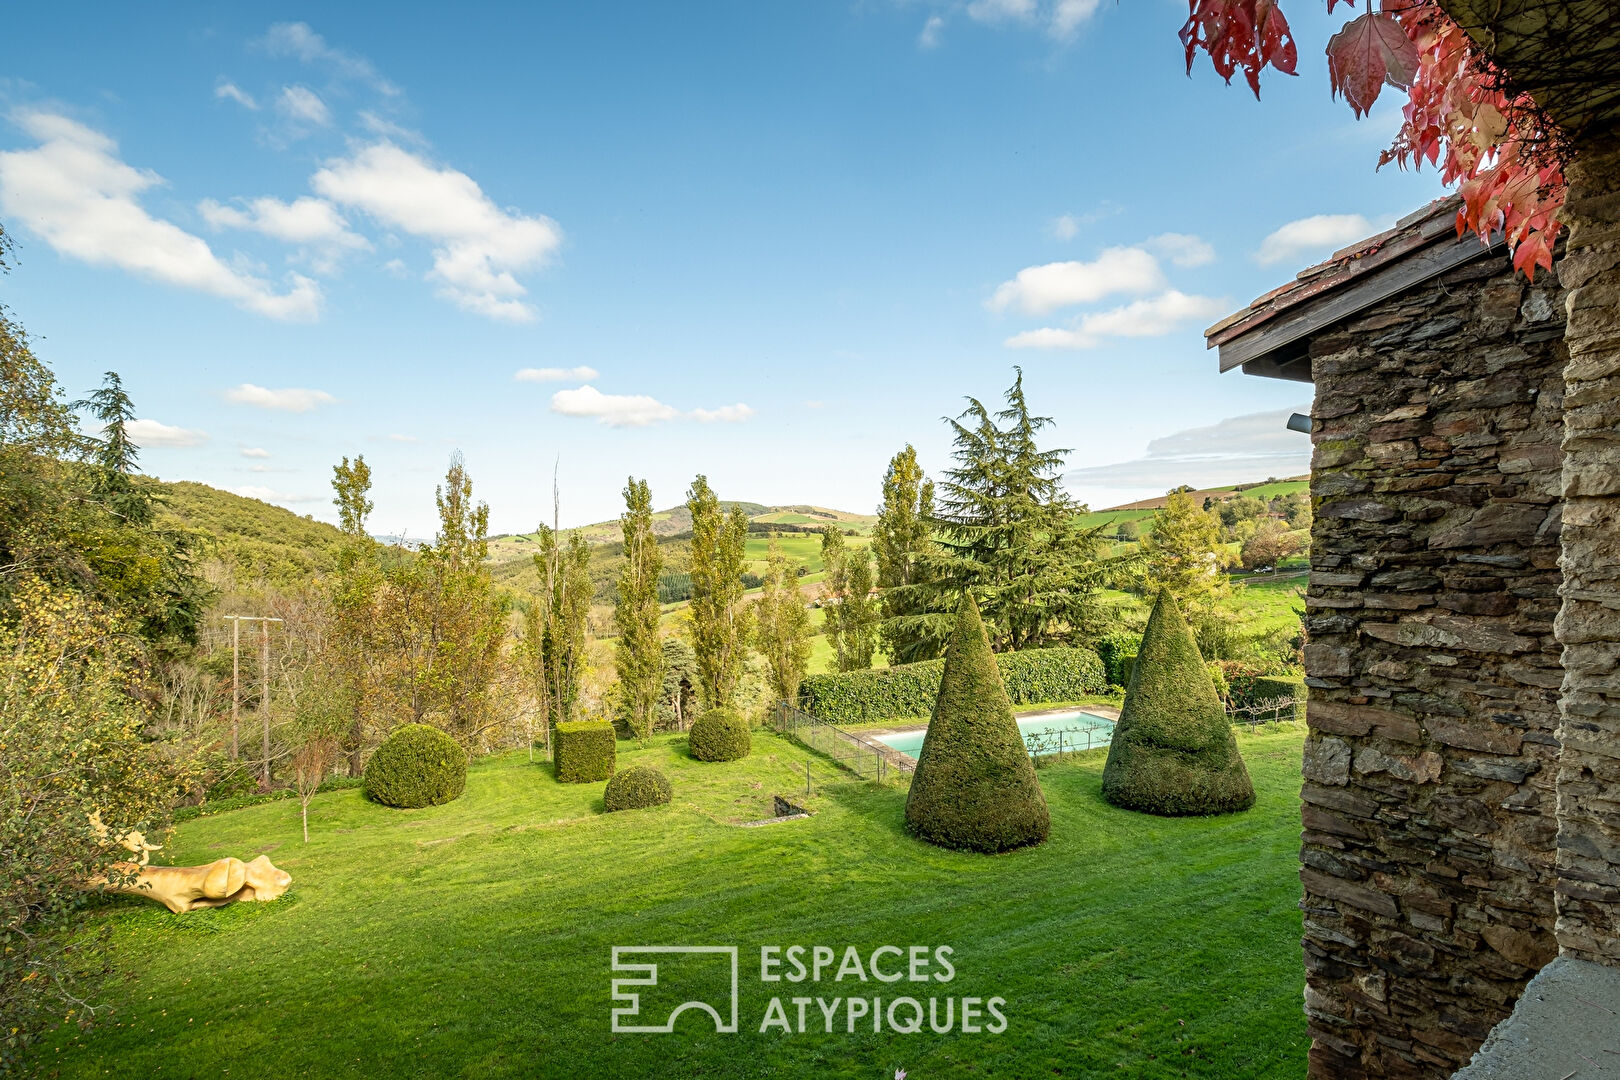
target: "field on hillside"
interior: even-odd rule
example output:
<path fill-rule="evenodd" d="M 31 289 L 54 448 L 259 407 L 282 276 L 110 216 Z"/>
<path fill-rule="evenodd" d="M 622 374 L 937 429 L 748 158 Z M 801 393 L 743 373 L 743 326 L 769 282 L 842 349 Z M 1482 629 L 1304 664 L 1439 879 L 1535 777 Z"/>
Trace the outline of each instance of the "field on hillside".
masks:
<path fill-rule="evenodd" d="M 139 899 L 111 899 L 92 916 L 133 978 L 109 989 L 118 1011 L 95 1031 L 62 1030 L 42 1050 L 43 1065 L 60 1077 L 322 1076 L 819 1077 L 960 1076 L 1298 1077 L 1306 1068 L 1297 869 L 1300 731 L 1240 736 L 1259 797 L 1254 810 L 1216 819 L 1161 819 L 1114 809 L 1100 800 L 1101 751 L 1039 770 L 1054 824 L 1047 845 L 996 857 L 950 853 L 910 839 L 902 829 L 904 790 L 853 781 L 818 757 L 812 764 L 814 817 L 755 829 L 736 823 L 768 815 L 772 793 L 803 795 L 806 750 L 759 732 L 751 758 L 714 766 L 690 760 L 678 735 L 641 751 L 620 743 L 620 764 L 657 763 L 675 783 L 673 806 L 604 816 L 600 784 L 562 786 L 518 753 L 475 764 L 464 797 L 444 807 L 402 812 L 368 803 L 353 789 L 316 798 L 309 845 L 299 842 L 296 802 L 270 803 L 185 823 L 162 854 L 183 864 L 267 852 L 295 881 L 282 900 L 174 915 Z M 610 950 L 633 945 L 738 945 L 739 1031 L 717 1035 L 708 1016 L 689 1009 L 669 1034 L 612 1034 Z M 836 980 L 830 965 L 816 983 L 761 982 L 760 946 L 798 944 L 869 956 L 881 945 L 951 947 L 954 979 L 929 984 Z M 951 1034 L 874 1032 L 870 1015 L 848 1022 L 850 998 L 952 998 L 959 1015 Z M 662 987 L 644 989 L 643 1012 L 654 1025 L 680 1000 L 729 998 L 725 970 L 671 956 Z M 959 1009 L 966 998 L 1004 998 L 1005 1033 L 962 1032 Z M 837 1016 L 829 1033 L 813 1000 L 800 1033 L 793 996 L 824 1000 Z M 780 997 L 793 1032 L 759 1030 L 772 996 Z"/>

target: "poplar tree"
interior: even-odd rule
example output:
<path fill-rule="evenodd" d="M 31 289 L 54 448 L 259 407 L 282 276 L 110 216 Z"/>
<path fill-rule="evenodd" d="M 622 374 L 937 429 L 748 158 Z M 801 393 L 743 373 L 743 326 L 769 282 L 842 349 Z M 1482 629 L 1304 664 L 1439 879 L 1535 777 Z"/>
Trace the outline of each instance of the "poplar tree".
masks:
<path fill-rule="evenodd" d="M 578 702 L 586 664 L 587 622 L 594 587 L 589 572 L 590 550 L 581 533 L 570 533 L 565 544 L 557 529 L 542 524 L 536 528 L 538 551 L 532 556 L 541 581 L 541 594 L 530 603 L 524 622 L 524 645 L 540 715 L 545 718 L 546 746 L 557 723 L 577 719 Z"/>
<path fill-rule="evenodd" d="M 749 519 L 739 505 L 726 515 L 705 476 L 698 475 L 689 490 L 687 505 L 692 521 L 691 577 L 692 581 L 691 609 L 693 645 L 700 677 L 700 699 L 707 709 L 719 708 L 731 705 L 742 670 L 748 634 L 749 611 L 742 605 L 744 554 Z"/>
<path fill-rule="evenodd" d="M 917 658 L 916 653 L 928 649 L 928 639 L 908 631 L 900 619 L 926 611 L 927 598 L 920 587 L 931 580 L 929 556 L 934 548 L 928 521 L 934 514 L 934 484 L 924 476 L 913 447 L 909 444 L 891 459 L 882 482 L 883 501 L 873 533 L 871 548 L 876 562 L 882 622 L 879 635 L 883 649 L 893 662 L 902 663 Z"/>
<path fill-rule="evenodd" d="M 825 627 L 834 655 L 834 666 L 841 672 L 870 669 L 878 638 L 879 610 L 871 595 L 874 584 L 870 554 L 866 548 L 854 549 L 846 544 L 842 532 L 833 524 L 823 529 L 822 550 L 826 586 Z"/>
<path fill-rule="evenodd" d="M 652 505 L 649 484 L 630 478 L 623 492 L 626 508 L 620 519 L 626 561 L 617 583 L 615 618 L 619 633 L 616 654 L 617 675 L 624 693 L 630 724 L 644 746 L 652 732 L 662 688 L 664 662 L 659 633 L 660 604 L 657 587 L 663 563 L 652 527 Z"/>
<path fill-rule="evenodd" d="M 809 614 L 796 576 L 790 568 L 775 535 L 770 540 L 767 568 L 761 597 L 756 606 L 756 646 L 767 662 L 773 692 L 779 700 L 794 703 L 797 698 L 798 687 L 807 673 L 811 651 Z"/>
<path fill-rule="evenodd" d="M 360 776 L 367 738 L 366 723 L 372 668 L 372 623 L 381 578 L 376 543 L 366 531 L 366 521 L 375 504 L 369 498 L 371 471 L 361 454 L 352 462 L 345 456 L 333 470 L 332 485 L 344 540 L 339 552 L 336 572 L 330 580 L 327 597 L 332 616 L 331 631 L 328 637 L 333 681 L 339 686 L 348 720 L 341 747 L 348 759 L 349 775 Z"/>

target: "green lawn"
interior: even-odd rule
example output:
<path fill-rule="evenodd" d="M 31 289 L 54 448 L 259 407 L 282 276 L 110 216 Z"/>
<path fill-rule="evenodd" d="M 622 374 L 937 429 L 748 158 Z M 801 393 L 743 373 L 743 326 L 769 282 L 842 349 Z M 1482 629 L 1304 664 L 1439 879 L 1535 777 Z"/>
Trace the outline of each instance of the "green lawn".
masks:
<path fill-rule="evenodd" d="M 641 751 L 622 743 L 620 764 L 655 762 L 673 778 L 676 803 L 653 811 L 602 815 L 601 784 L 562 786 L 519 753 L 475 764 L 464 797 L 447 806 L 405 813 L 370 804 L 352 789 L 316 799 L 310 844 L 299 842 L 296 802 L 268 804 L 185 823 L 163 854 L 185 863 L 266 852 L 295 878 L 293 890 L 279 902 L 173 915 L 145 901 L 110 899 L 95 920 L 110 927 L 116 960 L 134 976 L 111 987 L 115 1017 L 93 1032 L 64 1031 L 43 1048 L 44 1067 L 63 1077 L 330 1077 L 890 1077 L 901 1067 L 913 1077 L 1300 1077 L 1306 1067 L 1297 869 L 1300 732 L 1240 736 L 1260 799 L 1252 811 L 1220 819 L 1158 819 L 1110 808 L 1099 797 L 1102 752 L 1040 770 L 1054 825 L 1047 845 L 995 858 L 946 852 L 910 839 L 902 829 L 903 790 L 848 780 L 817 758 L 811 819 L 742 830 L 733 823 L 767 815 L 772 792 L 803 793 L 806 751 L 773 735 L 757 734 L 751 759 L 713 766 L 687 759 L 680 736 Z M 740 1032 L 721 1036 L 694 1010 L 668 1035 L 610 1034 L 610 948 L 646 944 L 740 945 Z M 830 1035 L 812 1003 L 806 1033 L 758 1032 L 771 995 L 821 997 L 1004 997 L 1005 1033 L 873 1034 L 869 1017 L 846 1034 L 843 1008 Z M 952 946 L 956 978 L 947 984 L 833 982 L 761 984 L 760 945 L 853 946 Z M 725 980 L 672 965 L 690 981 L 649 996 L 646 1012 Z"/>

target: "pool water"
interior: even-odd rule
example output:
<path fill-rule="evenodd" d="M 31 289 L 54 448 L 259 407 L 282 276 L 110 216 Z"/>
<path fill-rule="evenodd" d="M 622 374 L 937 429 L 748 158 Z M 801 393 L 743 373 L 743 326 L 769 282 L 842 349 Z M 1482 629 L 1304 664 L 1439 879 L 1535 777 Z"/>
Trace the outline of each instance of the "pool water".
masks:
<path fill-rule="evenodd" d="M 1030 736 L 1037 736 L 1035 752 L 1041 754 L 1088 749 L 1109 744 L 1114 723 L 1106 718 L 1085 712 L 1078 711 L 1021 719 L 1017 723 L 1027 742 Z M 878 741 L 914 759 L 918 757 L 925 737 L 925 729 L 872 737 Z"/>

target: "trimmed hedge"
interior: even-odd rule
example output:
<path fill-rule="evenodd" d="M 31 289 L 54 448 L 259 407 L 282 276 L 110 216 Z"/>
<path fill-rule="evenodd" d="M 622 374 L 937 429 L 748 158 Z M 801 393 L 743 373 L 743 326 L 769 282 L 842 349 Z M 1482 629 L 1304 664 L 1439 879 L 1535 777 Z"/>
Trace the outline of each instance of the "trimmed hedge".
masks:
<path fill-rule="evenodd" d="M 1103 775 L 1102 796 L 1113 805 L 1159 815 L 1209 815 L 1246 809 L 1254 804 L 1254 792 L 1224 707 L 1187 623 L 1167 591 L 1161 591 L 1150 617 L 1119 720 L 1115 727 Z"/>
<path fill-rule="evenodd" d="M 613 776 L 616 760 L 616 738 L 614 726 L 609 721 L 571 721 L 557 723 L 554 734 L 554 762 L 557 781 L 567 783 L 585 783 L 606 780 Z"/>
<path fill-rule="evenodd" d="M 447 803 L 460 796 L 466 787 L 468 757 L 465 750 L 443 731 L 423 724 L 406 724 L 393 731 L 370 757 L 363 774 L 365 795 L 376 802 L 397 808 L 419 808 Z"/>
<path fill-rule="evenodd" d="M 1140 649 L 1141 635 L 1126 630 L 1115 630 L 1105 635 L 1097 641 L 1097 652 L 1103 666 L 1105 677 L 1110 685 L 1123 687 L 1128 685 L 1132 665 Z"/>
<path fill-rule="evenodd" d="M 866 671 L 808 676 L 800 685 L 798 707 L 835 725 L 932 715 L 946 661 L 934 660 Z M 1048 648 L 993 655 L 1006 696 L 1015 704 L 1074 700 L 1107 691 L 1107 681 L 1100 658 L 1093 650 L 1080 648 Z"/>
<path fill-rule="evenodd" d="M 718 762 L 737 760 L 747 757 L 751 750 L 751 732 L 747 721 L 737 713 L 724 709 L 712 709 L 693 722 L 688 735 L 689 749 L 693 757 L 701 761 Z"/>
<path fill-rule="evenodd" d="M 669 780 L 658 770 L 648 766 L 636 766 L 614 774 L 607 784 L 604 793 L 605 810 L 609 812 L 649 808 L 670 803 L 672 799 L 672 787 Z"/>
<path fill-rule="evenodd" d="M 945 656 L 937 700 L 918 758 L 905 806 L 907 828 L 920 839 L 947 848 L 993 853 L 1042 842 L 1049 836 L 1050 822 L 1048 810 L 975 604 L 970 596 L 963 604 Z"/>

